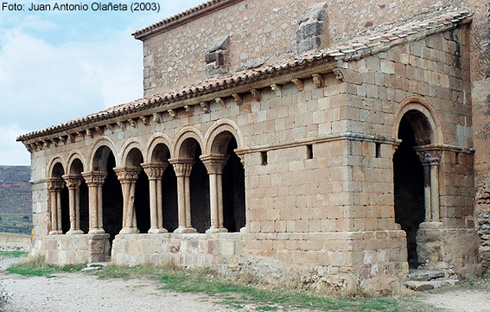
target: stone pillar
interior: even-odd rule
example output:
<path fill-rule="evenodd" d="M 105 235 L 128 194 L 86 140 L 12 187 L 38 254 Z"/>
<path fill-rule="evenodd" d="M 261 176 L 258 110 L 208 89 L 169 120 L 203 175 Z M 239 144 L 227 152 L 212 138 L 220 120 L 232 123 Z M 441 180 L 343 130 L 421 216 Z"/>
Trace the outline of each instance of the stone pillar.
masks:
<path fill-rule="evenodd" d="M 115 168 L 114 170 L 117 175 L 119 180 L 121 184 L 123 197 L 123 226 L 120 232 L 122 234 L 130 234 L 139 233 L 137 226 L 136 214 L 134 204 L 136 185 L 137 180 L 141 169 L 140 167 L 125 167 L 123 168 Z"/>
<path fill-rule="evenodd" d="M 223 227 L 223 204 L 222 181 L 222 177 L 223 169 L 226 163 L 227 157 L 223 155 L 209 154 L 200 156 L 201 159 L 206 167 L 209 176 L 210 188 L 210 201 L 211 223 L 211 227 L 205 233 L 227 232 L 227 229 Z"/>
<path fill-rule="evenodd" d="M 61 191 L 63 187 L 64 183 L 61 177 L 47 178 L 49 197 L 50 219 L 51 228 L 49 232 L 49 236 L 50 235 L 62 234 L 61 219 Z"/>
<path fill-rule="evenodd" d="M 167 167 L 169 163 L 147 163 L 145 164 L 140 164 L 143 168 L 149 179 L 150 207 L 151 225 L 150 230 L 147 232 L 151 234 L 164 233 L 168 232 L 163 226 L 163 209 L 162 186 L 162 178 Z"/>
<path fill-rule="evenodd" d="M 442 151 L 429 149 L 417 148 L 417 153 L 424 167 L 424 198 L 426 213 L 426 218 L 425 222 L 440 222 L 439 176 L 439 165 L 442 154 Z"/>
<path fill-rule="evenodd" d="M 63 178 L 69 191 L 69 202 L 70 224 L 70 229 L 66 234 L 83 234 L 83 231 L 80 230 L 80 188 L 82 176 L 80 175 L 64 175 Z"/>
<path fill-rule="evenodd" d="M 108 172 L 100 171 L 83 172 L 82 175 L 86 182 L 88 187 L 89 197 L 89 234 L 100 234 L 104 233 L 102 211 L 103 207 L 102 187 Z"/>
<path fill-rule="evenodd" d="M 190 176 L 193 164 L 196 163 L 191 159 L 169 159 L 169 162 L 173 165 L 176 175 L 177 179 L 178 197 L 178 227 L 175 231 L 175 233 L 191 233 L 198 232 L 192 227 L 191 218 L 191 212 L 190 189 Z"/>

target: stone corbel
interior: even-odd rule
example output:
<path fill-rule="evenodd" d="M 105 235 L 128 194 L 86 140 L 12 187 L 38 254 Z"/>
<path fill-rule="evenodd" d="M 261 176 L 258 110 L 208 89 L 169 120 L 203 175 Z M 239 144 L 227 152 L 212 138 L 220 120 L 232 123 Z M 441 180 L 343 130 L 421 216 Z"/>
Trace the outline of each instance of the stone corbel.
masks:
<path fill-rule="evenodd" d="M 44 142 L 43 140 L 43 149 L 47 149 L 49 148 L 51 143 L 50 142 L 49 140 L 45 140 Z"/>
<path fill-rule="evenodd" d="M 162 117 L 160 113 L 153 113 L 153 121 L 156 123 L 161 123 L 162 121 Z"/>
<path fill-rule="evenodd" d="M 37 145 L 34 143 L 30 143 L 32 144 L 25 144 L 26 147 L 29 152 L 37 151 Z"/>
<path fill-rule="evenodd" d="M 56 147 L 58 147 L 58 140 L 53 138 L 54 139 L 50 139 L 50 142 Z"/>
<path fill-rule="evenodd" d="M 126 125 L 124 121 L 119 121 L 116 123 L 119 128 L 121 128 L 124 132 L 126 129 Z"/>
<path fill-rule="evenodd" d="M 59 142 L 63 143 L 65 146 L 67 143 L 67 136 L 61 136 L 58 138 Z"/>
<path fill-rule="evenodd" d="M 333 71 L 336 76 L 336 79 L 343 82 L 344 81 L 344 77 L 342 71 L 338 68 L 334 68 Z"/>
<path fill-rule="evenodd" d="M 192 107 L 189 105 L 184 105 L 185 112 L 190 113 L 192 113 Z"/>
<path fill-rule="evenodd" d="M 261 98 L 261 95 L 259 90 L 255 89 L 251 89 L 250 91 L 252 96 L 253 97 L 255 101 L 260 102 Z"/>
<path fill-rule="evenodd" d="M 111 134 L 114 134 L 114 125 L 112 124 L 108 124 L 107 127 L 111 132 Z"/>
<path fill-rule="evenodd" d="M 274 91 L 277 97 L 278 95 L 278 97 L 282 96 L 282 88 L 281 86 L 276 84 L 273 84 L 269 87 L 271 87 L 272 91 Z"/>
<path fill-rule="evenodd" d="M 316 88 L 318 88 L 323 87 L 324 83 L 324 81 L 321 75 L 317 73 L 316 73 L 312 75 L 313 81 L 314 84 Z"/>
<path fill-rule="evenodd" d="M 86 129 L 86 133 L 88 137 L 89 136 L 91 138 L 95 137 L 94 136 L 94 131 L 91 129 Z"/>
<path fill-rule="evenodd" d="M 204 102 L 204 101 L 200 103 L 200 105 L 205 113 L 209 113 L 210 111 L 210 107 L 208 102 Z"/>
<path fill-rule="evenodd" d="M 95 128 L 95 132 L 96 132 L 101 136 L 105 135 L 104 134 L 104 127 L 102 126 L 98 126 L 96 127 Z"/>
<path fill-rule="evenodd" d="M 242 96 L 241 96 L 238 94 L 235 93 L 233 94 L 232 95 L 237 105 L 240 106 L 243 104 L 243 100 Z"/>
<path fill-rule="evenodd" d="M 300 79 L 292 79 L 292 82 L 296 87 L 299 93 L 300 92 L 304 90 L 304 84 L 302 80 Z"/>
<path fill-rule="evenodd" d="M 85 138 L 85 131 L 80 131 L 75 134 L 83 139 Z"/>
<path fill-rule="evenodd" d="M 225 104 L 223 99 L 219 97 L 215 99 L 216 103 L 222 107 L 225 107 Z"/>
<path fill-rule="evenodd" d="M 130 127 L 137 128 L 137 121 L 134 119 L 131 118 L 127 120 L 128 122 L 128 123 L 132 126 Z"/>
<path fill-rule="evenodd" d="M 141 116 L 139 117 L 142 122 L 145 126 L 148 126 L 150 123 L 150 117 L 148 116 Z"/>
<path fill-rule="evenodd" d="M 244 167 L 245 164 L 245 152 L 243 150 L 235 149 L 234 150 L 235 154 L 239 157 L 240 161 Z"/>
<path fill-rule="evenodd" d="M 69 134 L 68 136 L 68 140 L 72 143 L 74 143 L 76 139 L 76 134 Z"/>
<path fill-rule="evenodd" d="M 177 117 L 176 112 L 174 109 L 171 109 L 167 110 L 167 111 L 172 118 L 175 119 Z"/>

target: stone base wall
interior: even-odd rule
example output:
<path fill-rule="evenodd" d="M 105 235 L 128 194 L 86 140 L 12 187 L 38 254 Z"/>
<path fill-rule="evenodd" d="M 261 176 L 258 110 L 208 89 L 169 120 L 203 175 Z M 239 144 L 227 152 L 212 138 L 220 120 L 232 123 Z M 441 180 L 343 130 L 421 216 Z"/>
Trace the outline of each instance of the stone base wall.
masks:
<path fill-rule="evenodd" d="M 36 256 L 40 255 L 45 257 L 48 262 L 60 265 L 109 261 L 110 249 L 109 234 L 95 234 L 93 235 L 50 235 L 37 240 L 34 243 L 31 252 L 31 256 Z"/>
<path fill-rule="evenodd" d="M 377 232 L 317 233 L 312 234 L 302 233 L 245 233 L 187 234 L 130 234 L 118 235 L 113 242 L 112 261 L 120 265 L 132 265 L 146 263 L 161 265 L 168 263 L 191 267 L 202 266 L 212 266 L 223 272 L 231 272 L 247 274 L 266 281 L 304 288 L 334 288 L 346 290 L 362 289 L 372 291 L 391 289 L 399 285 L 408 273 L 408 265 L 406 261 L 406 240 L 404 231 L 381 231 Z"/>
<path fill-rule="evenodd" d="M 29 235 L 24 234 L 6 233 L 0 233 L 0 250 L 6 250 L 19 249 L 28 251 L 30 249 L 31 241 L 31 236 Z"/>

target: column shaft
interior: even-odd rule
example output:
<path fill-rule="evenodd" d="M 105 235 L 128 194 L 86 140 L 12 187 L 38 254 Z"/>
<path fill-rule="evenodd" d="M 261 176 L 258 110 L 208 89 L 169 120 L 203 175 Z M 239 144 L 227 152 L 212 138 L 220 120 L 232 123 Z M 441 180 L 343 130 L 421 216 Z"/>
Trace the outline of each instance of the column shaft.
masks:
<path fill-rule="evenodd" d="M 439 189 L 438 168 L 438 164 L 431 164 L 430 168 L 431 184 L 431 196 L 432 216 L 432 220 L 436 222 L 440 222 L 440 213 L 439 206 L 440 208 L 439 199 Z"/>
<path fill-rule="evenodd" d="M 194 161 L 191 159 L 170 159 L 169 161 L 174 167 L 177 179 L 178 197 L 178 225 L 179 223 L 178 229 L 175 230 L 176 233 L 186 233 L 197 232 L 192 226 L 191 217 L 190 185 L 190 176 L 192 168 Z"/>

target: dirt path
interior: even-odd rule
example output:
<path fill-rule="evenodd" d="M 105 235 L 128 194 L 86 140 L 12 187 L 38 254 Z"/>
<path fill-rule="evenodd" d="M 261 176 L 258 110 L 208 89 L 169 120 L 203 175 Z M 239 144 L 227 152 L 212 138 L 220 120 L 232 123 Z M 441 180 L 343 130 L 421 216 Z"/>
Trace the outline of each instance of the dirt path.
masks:
<path fill-rule="evenodd" d="M 129 280 L 117 279 L 99 279 L 95 276 L 82 273 L 68 273 L 56 274 L 51 277 L 25 277 L 13 274 L 7 274 L 4 269 L 23 259 L 17 258 L 0 258 L 0 288 L 4 288 L 11 296 L 6 312 L 25 312 L 29 311 L 38 312 L 128 312 L 164 311 L 168 312 L 179 311 L 222 312 L 235 310 L 213 302 L 213 298 L 205 295 L 172 292 L 162 289 L 158 282 L 147 279 L 133 279 Z M 435 306 L 443 311 L 473 312 L 490 312 L 490 292 L 481 290 L 457 289 L 434 294 L 424 293 L 415 299 Z M 239 311 L 256 311 L 255 306 L 250 306 Z"/>

